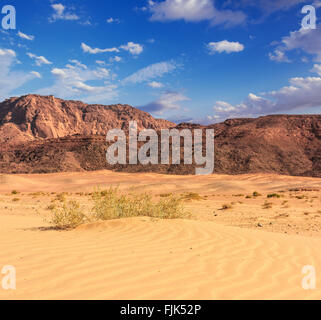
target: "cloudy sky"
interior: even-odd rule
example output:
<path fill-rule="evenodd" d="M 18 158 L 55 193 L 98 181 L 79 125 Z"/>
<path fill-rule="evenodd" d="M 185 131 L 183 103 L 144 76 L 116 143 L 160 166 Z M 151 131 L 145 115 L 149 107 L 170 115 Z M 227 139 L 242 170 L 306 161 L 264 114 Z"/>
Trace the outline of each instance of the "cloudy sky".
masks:
<path fill-rule="evenodd" d="M 315 29 L 302 29 L 301 24 L 305 15 L 300 12 L 306 4 L 315 5 L 317 17 L 321 17 L 321 1 L 287 0 L 149 0 L 66 0 L 62 1 L 42 0 L 0 0 L 0 9 L 6 5 L 14 5 L 16 10 L 16 30 L 5 30 L 0 26 L 0 100 L 29 93 L 52 95 L 65 99 L 75 99 L 90 103 L 112 104 L 117 103 L 129 104 L 149 112 L 156 116 L 179 122 L 188 121 L 203 123 L 213 123 L 233 117 L 255 117 L 266 114 L 283 113 L 297 114 L 304 113 L 321 113 L 321 24 Z"/>

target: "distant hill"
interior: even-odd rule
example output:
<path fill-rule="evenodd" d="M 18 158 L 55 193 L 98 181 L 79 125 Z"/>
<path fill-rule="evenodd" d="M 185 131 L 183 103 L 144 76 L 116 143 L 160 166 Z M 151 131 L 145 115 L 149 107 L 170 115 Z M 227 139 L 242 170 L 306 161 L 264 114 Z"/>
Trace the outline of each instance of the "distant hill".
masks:
<path fill-rule="evenodd" d="M 112 128 L 126 128 L 129 120 L 137 120 L 139 129 L 150 128 L 157 130 L 176 126 L 169 121 L 156 119 L 147 113 L 126 105 L 103 106 L 99 105 L 89 105 L 75 101 L 66 101 L 52 97 L 45 97 L 34 95 L 30 95 L 19 98 L 12 98 L 0 104 L 0 173 L 39 173 L 109 169 L 132 172 L 155 172 L 171 174 L 195 174 L 195 165 L 188 165 L 110 166 L 106 161 L 105 155 L 107 147 L 105 139 L 107 131 Z M 227 174 L 266 173 L 273 173 L 297 176 L 306 176 L 321 177 L 321 115 L 275 115 L 251 119 L 233 119 L 206 127 L 198 125 L 186 124 L 181 124 L 175 127 L 178 129 L 215 128 L 215 172 Z"/>

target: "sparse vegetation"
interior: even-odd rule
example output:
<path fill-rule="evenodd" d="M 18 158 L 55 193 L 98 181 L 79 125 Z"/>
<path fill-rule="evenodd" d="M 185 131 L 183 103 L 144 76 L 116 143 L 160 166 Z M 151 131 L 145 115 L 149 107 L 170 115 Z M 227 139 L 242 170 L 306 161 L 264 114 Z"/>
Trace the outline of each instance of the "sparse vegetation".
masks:
<path fill-rule="evenodd" d="M 162 198 L 165 198 L 170 197 L 174 194 L 171 193 L 165 193 L 158 195 Z"/>
<path fill-rule="evenodd" d="M 232 204 L 223 204 L 221 210 L 228 210 L 233 208 Z"/>
<path fill-rule="evenodd" d="M 182 195 L 182 199 L 187 200 L 194 200 L 198 201 L 203 200 L 205 199 L 200 195 L 197 193 L 193 192 L 190 192 L 186 193 Z"/>
<path fill-rule="evenodd" d="M 16 190 L 12 190 L 11 194 L 14 195 L 18 195 L 19 193 L 20 192 Z"/>
<path fill-rule="evenodd" d="M 20 201 L 20 198 L 13 198 L 12 200 L 13 202 L 17 202 Z"/>
<path fill-rule="evenodd" d="M 82 208 L 81 208 L 79 203 L 75 201 L 68 201 L 64 200 L 63 202 L 56 206 L 51 208 L 52 214 L 48 222 L 56 228 L 63 230 L 75 228 L 89 220 L 84 213 Z"/>
<path fill-rule="evenodd" d="M 61 193 L 57 194 L 57 195 L 55 199 L 56 201 L 65 202 L 66 200 L 66 193 Z"/>
<path fill-rule="evenodd" d="M 259 192 L 255 191 L 253 193 L 253 197 L 257 197 L 262 196 Z"/>
<path fill-rule="evenodd" d="M 269 194 L 268 193 L 267 198 L 281 198 L 281 195 L 280 195 L 276 193 L 271 193 L 273 194 Z"/>
<path fill-rule="evenodd" d="M 108 220 L 129 217 L 142 216 L 146 216 L 163 219 L 169 219 L 186 218 L 187 216 L 183 207 L 181 199 L 171 196 L 156 203 L 153 202 L 151 196 L 146 194 L 137 195 L 135 194 L 131 194 L 127 195 L 121 194 L 117 188 L 111 188 L 105 192 L 97 191 L 93 194 L 93 199 L 94 203 L 93 212 L 94 219 L 99 220 Z"/>

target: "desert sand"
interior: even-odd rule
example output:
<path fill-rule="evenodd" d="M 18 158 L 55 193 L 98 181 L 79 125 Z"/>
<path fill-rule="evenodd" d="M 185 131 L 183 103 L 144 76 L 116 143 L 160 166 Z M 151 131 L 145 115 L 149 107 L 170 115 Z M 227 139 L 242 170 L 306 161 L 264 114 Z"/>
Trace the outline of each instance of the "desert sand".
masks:
<path fill-rule="evenodd" d="M 0 269 L 5 265 L 15 266 L 17 273 L 17 290 L 7 291 L 0 288 L 0 299 L 315 299 L 321 299 L 321 179 L 268 175 L 248 175 L 234 176 L 216 175 L 204 177 L 192 176 L 169 176 L 154 174 L 131 174 L 102 171 L 82 173 L 66 173 L 42 175 L 0 175 Z M 134 190 L 138 192 L 147 192 L 158 198 L 163 193 L 184 194 L 188 192 L 197 193 L 198 197 L 186 197 L 185 204 L 193 216 L 188 220 L 161 220 L 141 217 L 95 223 L 83 225 L 72 231 L 59 231 L 50 229 L 44 220 L 49 214 L 47 208 L 59 192 L 66 192 L 68 198 L 76 200 L 89 209 L 90 192 L 96 187 L 118 186 L 123 190 Z M 303 290 L 301 283 L 303 278 L 302 269 L 307 264 L 316 268 L 316 290 Z M 279 194 L 279 198 L 266 198 L 271 193 Z M 259 196 L 253 197 L 253 191 L 259 192 Z M 224 204 L 230 205 L 223 211 Z M 16 189 L 19 194 L 11 194 Z M 269 207 L 264 206 L 268 200 Z"/>

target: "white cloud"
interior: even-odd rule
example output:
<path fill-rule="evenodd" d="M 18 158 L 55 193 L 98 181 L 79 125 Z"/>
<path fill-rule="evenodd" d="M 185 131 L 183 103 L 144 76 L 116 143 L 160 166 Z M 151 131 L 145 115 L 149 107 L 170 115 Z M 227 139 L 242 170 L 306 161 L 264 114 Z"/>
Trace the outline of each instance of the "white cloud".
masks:
<path fill-rule="evenodd" d="M 289 79 L 289 85 L 281 88 L 280 90 L 271 91 L 260 96 L 250 93 L 244 101 L 234 106 L 226 102 L 220 101 L 216 102 L 213 108 L 216 116 L 221 119 L 236 117 L 255 116 L 265 114 L 270 114 L 282 112 L 286 112 L 299 109 L 318 107 L 321 107 L 321 65 L 316 63 L 311 71 L 317 73 L 320 77 L 297 77 Z"/>
<path fill-rule="evenodd" d="M 171 91 L 169 91 L 162 94 L 159 99 L 144 106 L 139 109 L 141 109 L 147 112 L 153 113 L 156 114 L 162 114 L 166 111 L 173 111 L 181 109 L 180 101 L 181 102 L 190 100 L 189 98 L 180 93 Z"/>
<path fill-rule="evenodd" d="M 117 18 L 109 17 L 111 18 L 109 18 L 105 21 L 109 24 L 115 23 L 118 24 L 120 23 L 120 20 Z"/>
<path fill-rule="evenodd" d="M 41 74 L 40 73 L 35 71 L 33 71 L 29 72 L 37 78 L 42 78 Z"/>
<path fill-rule="evenodd" d="M 118 56 L 114 56 L 116 57 L 112 57 L 108 60 L 112 63 L 113 62 L 118 62 L 122 61 L 122 58 Z"/>
<path fill-rule="evenodd" d="M 151 20 L 154 21 L 167 21 L 184 20 L 187 22 L 198 22 L 208 20 L 213 25 L 217 25 L 222 24 L 228 26 L 233 26 L 241 24 L 245 22 L 246 18 L 245 14 L 239 11 L 221 10 L 216 9 L 212 0 L 167 0 L 159 2 L 149 1 L 148 9 L 152 13 Z"/>
<path fill-rule="evenodd" d="M 105 48 L 107 49 L 92 48 L 86 44 L 85 43 L 81 43 L 81 47 L 83 51 L 83 52 L 92 54 L 96 54 L 110 52 L 119 52 L 119 49 L 117 48 Z"/>
<path fill-rule="evenodd" d="M 43 56 L 38 56 L 32 53 L 27 53 L 27 54 L 30 58 L 35 60 L 35 64 L 38 66 L 47 65 L 49 65 L 53 63 L 48 60 Z"/>
<path fill-rule="evenodd" d="M 120 46 L 121 49 L 128 51 L 133 55 L 138 55 L 142 53 L 143 51 L 143 47 L 139 44 L 131 42 L 129 42 L 125 45 Z"/>
<path fill-rule="evenodd" d="M 96 103 L 105 102 L 118 96 L 117 90 L 117 86 L 110 82 L 111 78 L 110 72 L 108 69 L 101 67 L 93 68 L 91 69 L 76 60 L 71 60 L 72 65 L 68 64 L 63 68 L 53 68 L 51 72 L 55 79 L 54 85 L 44 88 L 38 91 L 39 94 L 45 94 L 55 95 L 65 99 L 78 98 L 90 103 L 92 102 Z M 95 81 L 95 85 L 89 82 Z"/>
<path fill-rule="evenodd" d="M 164 86 L 163 84 L 159 82 L 154 81 L 149 83 L 148 82 L 148 86 L 152 88 L 163 88 Z"/>
<path fill-rule="evenodd" d="M 123 45 L 122 45 L 118 48 L 115 47 L 111 48 L 102 49 L 98 48 L 93 48 L 88 45 L 84 43 L 81 43 L 81 47 L 84 53 L 95 54 L 105 53 L 109 53 L 114 52 L 119 53 L 121 49 L 129 52 L 133 55 L 138 55 L 142 53 L 143 51 L 143 47 L 139 44 L 132 42 L 128 42 L 127 44 Z M 120 62 L 119 58 L 121 57 L 116 57 L 116 62 Z"/>
<path fill-rule="evenodd" d="M 54 12 L 50 18 L 49 19 L 50 22 L 53 22 L 59 20 L 79 20 L 80 18 L 79 16 L 73 13 L 67 12 L 66 11 L 66 7 L 60 3 L 56 3 L 58 4 L 52 4 L 51 6 L 54 11 Z"/>
<path fill-rule="evenodd" d="M 225 52 L 229 54 L 233 52 L 240 52 L 244 50 L 244 45 L 238 42 L 232 42 L 225 40 L 217 42 L 211 42 L 207 45 L 208 51 L 209 49 L 210 54 L 215 54 L 216 52 L 221 53 Z"/>
<path fill-rule="evenodd" d="M 316 29 L 300 29 L 296 31 L 290 32 L 289 36 L 283 37 L 280 43 L 275 50 L 276 53 L 278 51 L 280 58 L 282 54 L 285 58 L 285 53 L 288 51 L 297 50 L 313 56 L 315 61 L 321 62 L 321 24 L 319 24 Z M 285 59 L 280 61 L 290 62 Z M 278 58 L 277 57 L 274 53 L 274 57 Z"/>
<path fill-rule="evenodd" d="M 20 38 L 31 41 L 34 40 L 35 37 L 32 35 L 28 35 L 19 31 L 18 32 L 17 34 Z"/>
<path fill-rule="evenodd" d="M 129 76 L 123 80 L 123 84 L 132 83 L 140 83 L 148 81 L 157 78 L 161 77 L 165 74 L 173 72 L 178 66 L 174 61 L 168 61 L 166 62 L 162 62 L 154 64 L 151 65 L 140 70 Z"/>
<path fill-rule="evenodd" d="M 278 62 L 291 62 L 285 54 L 285 52 L 281 50 L 277 49 L 275 49 L 273 53 L 269 53 L 269 56 L 270 60 Z"/>
<path fill-rule="evenodd" d="M 32 71 L 33 72 L 12 71 L 13 67 L 18 63 L 16 56 L 16 54 L 13 50 L 9 49 L 0 49 L 0 68 L 1 72 L 0 83 L 0 100 L 7 98 L 12 94 L 13 94 L 15 90 L 19 88 L 29 81 L 39 77 L 39 73 Z"/>

